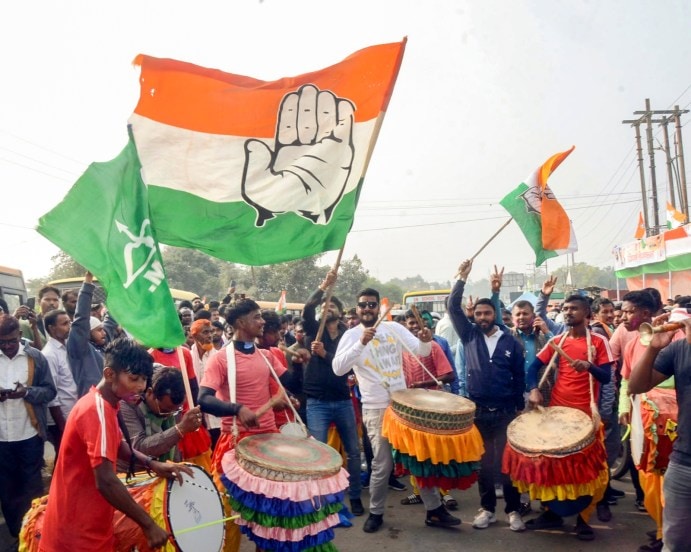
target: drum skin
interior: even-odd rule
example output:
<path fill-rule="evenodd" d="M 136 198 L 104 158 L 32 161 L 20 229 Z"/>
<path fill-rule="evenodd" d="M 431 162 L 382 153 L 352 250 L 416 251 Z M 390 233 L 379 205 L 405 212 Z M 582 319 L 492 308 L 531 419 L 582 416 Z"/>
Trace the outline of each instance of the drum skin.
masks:
<path fill-rule="evenodd" d="M 411 427 L 440 434 L 449 433 L 457 433 L 469 430 L 473 424 L 475 413 L 475 404 L 471 401 L 462 397 L 438 390 L 418 389 L 406 389 L 391 392 L 391 408 L 397 416 Z"/>

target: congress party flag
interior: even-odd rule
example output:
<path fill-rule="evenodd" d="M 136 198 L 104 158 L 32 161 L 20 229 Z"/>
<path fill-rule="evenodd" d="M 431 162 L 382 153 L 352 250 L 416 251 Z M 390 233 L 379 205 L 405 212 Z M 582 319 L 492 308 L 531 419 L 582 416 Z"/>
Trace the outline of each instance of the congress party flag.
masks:
<path fill-rule="evenodd" d="M 578 250 L 574 231 L 568 216 L 547 183 L 549 176 L 575 148 L 575 146 L 566 151 L 552 156 L 515 189 L 504 197 L 500 203 L 510 214 L 519 226 L 536 255 L 536 266 L 541 265 L 546 259 Z"/>
<path fill-rule="evenodd" d="M 286 290 L 282 290 L 281 294 L 275 308 L 275 312 L 282 314 L 285 314 L 287 311 L 287 303 L 286 298 L 287 292 Z"/>
<path fill-rule="evenodd" d="M 667 229 L 672 230 L 681 226 L 686 222 L 686 218 L 684 214 L 675 209 L 675 207 L 669 202 L 667 202 L 666 209 L 666 221 Z"/>
<path fill-rule="evenodd" d="M 157 242 L 150 220 L 146 188 L 140 177 L 141 168 L 134 144 L 131 140 L 117 158 L 105 163 L 92 163 L 71 189 L 61 203 L 39 219 L 37 230 L 96 276 L 107 292 L 107 305 L 114 318 L 137 340 L 150 347 L 174 347 L 184 342 L 184 335 L 166 279 Z"/>
<path fill-rule="evenodd" d="M 274 81 L 265 81 L 173 60 L 139 55 L 134 62 L 141 67 L 141 90 L 139 102 L 129 121 L 143 168 L 143 178 L 148 189 L 152 223 L 161 243 L 196 249 L 222 259 L 249 265 L 264 265 L 296 259 L 341 248 L 351 227 L 363 179 L 397 77 L 405 47 L 405 41 L 368 47 L 327 68 Z"/>

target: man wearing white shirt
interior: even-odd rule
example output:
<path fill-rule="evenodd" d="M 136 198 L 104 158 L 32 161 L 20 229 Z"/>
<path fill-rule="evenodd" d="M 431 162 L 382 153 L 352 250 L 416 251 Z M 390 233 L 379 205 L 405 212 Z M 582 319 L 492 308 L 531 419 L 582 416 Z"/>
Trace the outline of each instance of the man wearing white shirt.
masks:
<path fill-rule="evenodd" d="M 65 344 L 71 327 L 71 320 L 68 313 L 64 310 L 52 310 L 44 316 L 44 325 L 48 340 L 42 351 L 48 363 L 57 391 L 56 398 L 47 405 L 52 418 L 55 423 L 48 426 L 48 437 L 55 449 L 57 458 L 59 451 L 61 438 L 64 431 L 67 417 L 79 398 L 77 387 L 74 381 Z"/>
<path fill-rule="evenodd" d="M 389 478 L 393 464 L 391 445 L 381 432 L 384 413 L 390 402 L 390 392 L 407 388 L 402 368 L 402 354 L 406 347 L 415 354 L 425 357 L 431 354 L 432 332 L 427 328 L 421 329 L 416 338 L 401 324 L 384 322 L 375 328 L 380 311 L 380 299 L 378 291 L 368 288 L 358 293 L 357 308 L 360 324 L 344 333 L 339 343 L 332 365 L 335 375 L 344 375 L 352 369 L 357 377 L 362 399 L 363 419 L 373 450 L 372 474 L 370 480 L 370 514 L 363 527 L 364 532 L 375 532 L 382 526 Z M 426 525 L 449 526 L 461 524 L 461 520 L 449 514 L 443 506 L 437 489 L 421 489 L 421 495 L 427 511 Z"/>

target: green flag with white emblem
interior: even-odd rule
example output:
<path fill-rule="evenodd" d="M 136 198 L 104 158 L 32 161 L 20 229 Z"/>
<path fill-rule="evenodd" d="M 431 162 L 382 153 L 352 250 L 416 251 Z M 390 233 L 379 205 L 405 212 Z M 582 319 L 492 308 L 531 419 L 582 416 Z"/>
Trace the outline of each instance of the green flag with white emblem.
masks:
<path fill-rule="evenodd" d="M 147 190 L 139 174 L 142 168 L 132 139 L 114 160 L 103 163 L 92 163 L 71 189 L 61 203 L 39 219 L 37 231 L 59 247 L 96 276 L 107 292 L 107 307 L 119 324 L 138 341 L 150 347 L 174 347 L 184 342 L 184 335 L 165 276 L 159 248 L 150 220 Z"/>

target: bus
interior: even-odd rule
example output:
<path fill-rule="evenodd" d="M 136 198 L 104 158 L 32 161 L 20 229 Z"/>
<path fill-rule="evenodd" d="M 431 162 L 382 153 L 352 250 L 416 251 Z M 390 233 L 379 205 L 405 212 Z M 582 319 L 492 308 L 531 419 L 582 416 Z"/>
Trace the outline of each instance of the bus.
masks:
<path fill-rule="evenodd" d="M 451 291 L 449 288 L 442 290 L 435 290 L 413 291 L 406 292 L 403 297 L 403 307 L 406 311 L 411 308 L 414 304 L 419 311 L 425 310 L 442 314 L 446 311 L 446 301 Z"/>
<path fill-rule="evenodd" d="M 9 314 L 13 313 L 19 306 L 28 304 L 28 293 L 21 270 L 8 267 L 0 266 L 0 297 L 6 301 L 10 310 Z"/>
<path fill-rule="evenodd" d="M 285 303 L 285 313 L 294 316 L 301 316 L 304 307 L 304 303 Z M 256 301 L 262 310 L 266 309 L 271 310 L 275 310 L 277 305 L 277 301 Z"/>
<path fill-rule="evenodd" d="M 73 277 L 55 280 L 48 283 L 48 285 L 55 287 L 60 290 L 60 294 L 68 290 L 73 290 L 78 292 L 85 277 Z M 183 300 L 191 301 L 200 296 L 192 292 L 170 288 L 171 294 L 176 304 Z M 106 295 L 105 291 L 100 285 L 95 276 L 93 282 L 96 287 L 94 291 L 93 299 L 94 303 L 98 302 L 102 303 L 106 303 Z"/>

